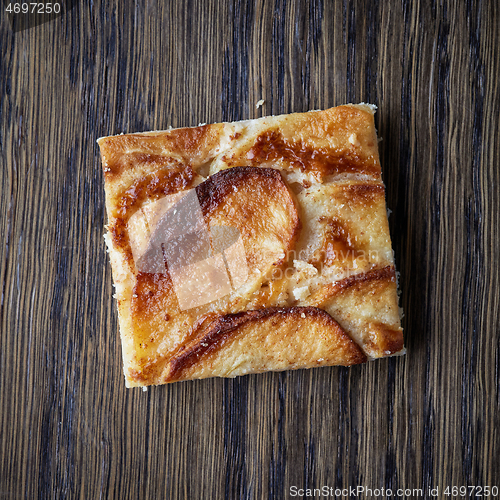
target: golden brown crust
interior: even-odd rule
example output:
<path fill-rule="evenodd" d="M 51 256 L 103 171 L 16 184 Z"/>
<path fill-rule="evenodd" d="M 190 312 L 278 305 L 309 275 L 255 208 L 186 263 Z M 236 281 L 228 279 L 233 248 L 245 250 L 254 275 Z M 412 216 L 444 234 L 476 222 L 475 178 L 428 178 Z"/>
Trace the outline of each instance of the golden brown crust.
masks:
<path fill-rule="evenodd" d="M 326 149 L 312 147 L 300 142 L 295 143 L 286 140 L 278 130 L 269 130 L 258 136 L 253 146 L 248 150 L 247 157 L 253 166 L 282 160 L 292 167 L 298 168 L 301 172 L 312 174 L 318 180 L 323 181 L 326 177 L 344 173 L 364 174 L 376 177 L 380 175 L 380 166 L 375 159 L 366 160 L 355 152 L 336 152 Z"/>
<path fill-rule="evenodd" d="M 210 160 L 215 154 L 224 127 L 222 123 L 202 126 L 176 129 L 166 132 L 152 132 L 140 134 L 130 134 L 103 138 L 98 141 L 101 151 L 105 176 L 107 181 L 115 180 L 131 170 L 135 171 L 144 167 L 154 172 L 167 166 L 182 165 L 190 165 L 197 167 Z"/>
<path fill-rule="evenodd" d="M 396 284 L 372 108 L 366 105 L 348 105 L 324 110 L 238 122 L 103 138 L 99 140 L 104 171 L 108 222 L 108 244 L 116 289 L 127 386 L 158 384 L 178 380 L 337 364 L 349 365 L 404 351 L 398 311 Z M 230 276 L 231 291 L 188 307 L 181 300 L 166 261 L 163 269 L 144 270 L 137 251 L 148 252 L 162 218 L 153 214 L 156 204 L 194 189 L 210 242 L 212 261 L 221 251 L 215 242 L 217 231 L 228 227 L 239 237 L 236 247 L 244 250 L 245 279 Z M 228 253 L 223 260 L 229 274 Z"/>

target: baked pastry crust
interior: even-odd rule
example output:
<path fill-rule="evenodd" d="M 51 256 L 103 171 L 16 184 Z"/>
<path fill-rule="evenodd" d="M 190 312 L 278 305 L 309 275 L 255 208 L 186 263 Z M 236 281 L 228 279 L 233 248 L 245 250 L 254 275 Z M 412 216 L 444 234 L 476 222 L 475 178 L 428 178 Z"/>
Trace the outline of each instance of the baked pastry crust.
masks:
<path fill-rule="evenodd" d="M 231 377 L 248 373 L 329 365 L 347 366 L 390 355 L 405 353 L 397 299 L 397 288 L 373 116 L 375 107 L 363 104 L 244 121 L 101 138 L 99 142 L 104 172 L 108 221 L 106 238 L 112 267 L 118 307 L 126 383 L 129 388 L 213 376 Z"/>

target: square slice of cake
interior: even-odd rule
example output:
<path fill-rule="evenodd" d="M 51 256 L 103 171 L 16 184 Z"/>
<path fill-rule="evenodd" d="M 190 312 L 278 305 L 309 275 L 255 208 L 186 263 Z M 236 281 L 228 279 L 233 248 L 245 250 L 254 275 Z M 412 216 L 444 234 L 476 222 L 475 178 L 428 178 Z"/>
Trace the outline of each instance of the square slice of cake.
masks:
<path fill-rule="evenodd" d="M 363 104 L 244 121 L 99 138 L 104 174 L 108 221 L 106 239 L 111 261 L 118 308 L 126 385 L 132 387 L 217 376 L 230 377 L 251 373 L 332 365 L 347 366 L 386 356 L 404 353 L 395 272 L 372 106 Z"/>

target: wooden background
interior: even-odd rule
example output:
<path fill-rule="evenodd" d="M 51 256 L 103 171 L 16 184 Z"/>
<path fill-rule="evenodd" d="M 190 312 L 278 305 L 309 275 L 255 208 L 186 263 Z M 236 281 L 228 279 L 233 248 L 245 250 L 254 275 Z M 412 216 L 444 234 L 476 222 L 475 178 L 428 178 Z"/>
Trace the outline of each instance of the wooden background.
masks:
<path fill-rule="evenodd" d="M 14 34 L 3 14 L 0 39 L 0 179 L 0 284 L 1 288 L 0 387 L 0 498 L 291 498 L 291 488 L 349 487 L 422 488 L 440 487 L 440 499 L 446 485 L 500 485 L 499 219 L 500 207 L 500 3 L 496 1 L 314 1 L 300 0 L 95 2 L 80 1 L 71 12 L 40 26 Z M 382 162 L 401 289 L 407 355 L 349 369 L 333 368 L 182 383 L 148 390 L 125 390 L 110 268 L 102 236 L 105 219 L 103 181 L 96 139 L 105 135 L 301 111 L 360 101 L 376 103 Z M 266 104 L 257 110 L 254 103 L 263 98 Z"/>

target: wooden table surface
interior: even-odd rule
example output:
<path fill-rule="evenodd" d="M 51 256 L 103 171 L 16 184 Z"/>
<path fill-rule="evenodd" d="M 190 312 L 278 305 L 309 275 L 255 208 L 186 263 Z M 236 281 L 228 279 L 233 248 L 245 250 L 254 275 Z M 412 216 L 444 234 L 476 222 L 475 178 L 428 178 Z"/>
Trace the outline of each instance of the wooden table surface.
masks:
<path fill-rule="evenodd" d="M 444 495 L 446 486 L 500 486 L 500 288 L 499 277 L 500 207 L 500 5 L 499 1 L 398 1 L 214 0 L 115 2 L 77 2 L 72 10 L 45 24 L 14 33 L 3 14 L 0 37 L 0 181 L 0 274 L 1 296 L 0 367 L 0 498 L 184 498 L 189 499 L 290 498 L 301 489 L 314 488 L 391 488 L 395 498 L 432 498 L 428 488 L 439 488 L 437 499 L 464 498 Z M 110 267 L 102 235 L 105 218 L 103 179 L 96 140 L 99 136 L 308 110 L 361 101 L 376 104 L 381 157 L 401 291 L 407 355 L 347 369 L 339 367 L 181 383 L 143 391 L 125 388 Z M 397 497 L 397 489 L 424 489 L 423 495 L 407 492 Z M 479 498 L 479 489 L 470 490 L 465 498 Z M 358 498 L 387 498 L 373 493 Z"/>

